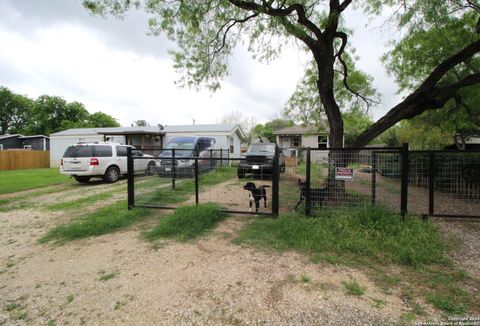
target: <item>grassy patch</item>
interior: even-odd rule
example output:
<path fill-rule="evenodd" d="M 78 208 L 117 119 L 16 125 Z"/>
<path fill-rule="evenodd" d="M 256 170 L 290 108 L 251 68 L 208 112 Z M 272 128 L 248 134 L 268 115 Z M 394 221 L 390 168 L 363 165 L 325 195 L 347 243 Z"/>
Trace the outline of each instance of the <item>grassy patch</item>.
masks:
<path fill-rule="evenodd" d="M 309 276 L 305 274 L 302 274 L 300 280 L 303 283 L 309 283 L 311 280 Z"/>
<path fill-rule="evenodd" d="M 361 296 L 365 293 L 366 287 L 362 286 L 354 279 L 347 281 L 342 281 L 342 284 L 344 288 L 346 294 L 354 296 Z"/>
<path fill-rule="evenodd" d="M 111 279 L 112 279 L 118 275 L 117 271 L 112 273 L 106 273 L 102 274 L 99 278 L 99 281 L 107 281 Z"/>
<path fill-rule="evenodd" d="M 347 209 L 325 210 L 321 218 L 308 218 L 295 214 L 282 215 L 279 219 L 258 219 L 246 226 L 237 241 L 251 243 L 287 251 L 292 249 L 314 254 L 321 258 L 336 256 L 363 262 L 365 258 L 372 258 L 381 263 L 386 260 L 395 263 L 412 266 L 430 263 L 442 263 L 446 260 L 444 253 L 447 248 L 433 224 L 425 223 L 418 218 L 408 217 L 403 222 L 401 217 L 381 207 L 368 207 L 364 209 L 349 210 Z"/>
<path fill-rule="evenodd" d="M 105 192 L 89 196 L 81 197 L 73 200 L 67 201 L 61 201 L 57 203 L 47 205 L 45 208 L 50 211 L 62 211 L 76 209 L 89 205 L 91 205 L 99 201 L 108 199 L 112 196 L 113 192 Z"/>
<path fill-rule="evenodd" d="M 11 302 L 6 304 L 5 309 L 7 311 L 11 311 L 16 309 L 20 307 L 20 305 L 14 302 Z"/>
<path fill-rule="evenodd" d="M 0 194 L 12 193 L 25 190 L 33 189 L 45 186 L 62 184 L 67 183 L 72 183 L 72 180 L 61 174 L 57 168 L 44 168 L 40 169 L 16 170 L 0 171 Z"/>
<path fill-rule="evenodd" d="M 389 293 L 391 288 L 399 288 L 402 293 L 408 293 L 408 302 L 415 314 L 420 315 L 424 312 L 416 300 L 421 297 L 437 308 L 449 314 L 480 312 L 480 297 L 474 289 L 479 288 L 480 283 L 455 267 L 447 255 L 452 246 L 444 241 L 437 227 L 433 224 L 427 223 L 416 217 L 406 217 L 404 222 L 400 216 L 380 207 L 365 207 L 367 208 L 326 210 L 317 218 L 309 218 L 296 214 L 287 214 L 275 219 L 256 219 L 246 226 L 235 241 L 265 248 L 280 250 L 294 250 L 310 255 L 315 262 L 325 262 L 362 268 L 385 293 Z"/>
<path fill-rule="evenodd" d="M 219 206 L 212 204 L 203 204 L 196 206 L 185 206 L 176 209 L 173 214 L 162 218 L 156 227 L 145 235 L 147 239 L 152 240 L 163 238 L 172 238 L 182 241 L 186 241 L 198 237 L 214 227 L 218 222 L 224 220 L 227 215 L 221 211 Z"/>
<path fill-rule="evenodd" d="M 323 183 L 326 179 L 326 174 L 325 176 L 324 171 L 329 166 L 322 164 L 312 164 L 311 167 L 311 183 L 316 185 L 319 184 Z M 295 167 L 295 173 L 304 176 L 302 180 L 303 181 L 305 181 L 306 171 L 306 163 L 301 163 Z"/>
<path fill-rule="evenodd" d="M 137 208 L 129 211 L 125 202 L 120 201 L 88 214 L 70 223 L 59 225 L 49 231 L 45 236 L 40 239 L 40 242 L 46 242 L 50 241 L 63 242 L 70 241 L 91 236 L 96 236 L 112 232 L 127 227 L 145 217 L 149 214 L 149 210 Z"/>

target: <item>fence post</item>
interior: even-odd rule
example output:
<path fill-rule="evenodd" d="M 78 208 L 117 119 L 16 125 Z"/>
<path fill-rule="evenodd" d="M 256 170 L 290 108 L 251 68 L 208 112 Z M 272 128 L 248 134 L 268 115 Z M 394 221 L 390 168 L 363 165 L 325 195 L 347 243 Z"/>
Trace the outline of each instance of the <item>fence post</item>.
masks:
<path fill-rule="evenodd" d="M 311 148 L 307 146 L 306 161 L 306 181 L 305 186 L 306 194 L 305 203 L 305 215 L 310 217 L 311 213 L 311 190 L 310 192 L 311 186 Z"/>
<path fill-rule="evenodd" d="M 209 150 L 210 154 L 210 170 L 213 170 L 213 150 L 211 149 Z"/>
<path fill-rule="evenodd" d="M 198 157 L 196 157 L 195 160 L 194 171 L 195 189 L 195 204 L 198 205 L 199 203 L 199 174 L 198 161 Z"/>
<path fill-rule="evenodd" d="M 222 168 L 223 164 L 223 149 L 220 149 L 220 165 Z"/>
<path fill-rule="evenodd" d="M 175 189 L 176 187 L 175 181 L 176 175 L 176 169 L 175 154 L 175 150 L 173 147 L 172 152 L 172 185 L 172 189 Z"/>
<path fill-rule="evenodd" d="M 401 214 L 403 218 L 407 214 L 408 210 L 408 183 L 409 157 L 408 159 L 409 151 L 409 143 L 402 143 L 401 162 Z"/>
<path fill-rule="evenodd" d="M 280 176 L 279 169 L 279 151 L 278 146 L 275 146 L 275 154 L 273 163 L 272 174 L 272 212 L 274 216 L 278 216 L 279 214 L 279 180 Z"/>
<path fill-rule="evenodd" d="M 429 155 L 429 164 L 428 177 L 429 197 L 429 216 L 433 216 L 434 214 L 434 173 L 435 165 L 434 161 L 435 159 L 434 152 L 430 152 Z"/>
<path fill-rule="evenodd" d="M 371 190 L 371 203 L 373 207 L 376 203 L 376 152 L 374 151 L 372 151 L 372 171 Z"/>
<path fill-rule="evenodd" d="M 127 194 L 128 210 L 131 210 L 134 205 L 134 164 L 132 154 L 132 149 L 131 147 L 127 147 Z"/>

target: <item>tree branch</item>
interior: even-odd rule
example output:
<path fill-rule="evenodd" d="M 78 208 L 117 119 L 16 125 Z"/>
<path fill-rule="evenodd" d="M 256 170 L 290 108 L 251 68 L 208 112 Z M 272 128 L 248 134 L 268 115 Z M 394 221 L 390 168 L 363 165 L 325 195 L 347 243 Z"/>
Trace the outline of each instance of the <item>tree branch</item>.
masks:
<path fill-rule="evenodd" d="M 232 19 L 228 20 L 225 24 L 220 27 L 215 37 L 209 44 L 210 46 L 216 40 L 217 40 L 220 35 L 221 31 L 230 23 L 231 23 L 226 29 L 223 35 L 222 43 L 220 47 L 215 49 L 214 50 L 210 55 L 210 56 L 214 57 L 225 47 L 226 43 L 226 39 L 228 32 L 232 27 L 238 23 L 244 23 L 253 18 L 257 17 L 259 13 L 255 13 L 242 19 Z"/>
<path fill-rule="evenodd" d="M 338 59 L 341 64 L 343 68 L 343 84 L 347 90 L 353 94 L 357 99 L 359 98 L 364 101 L 367 106 L 367 112 L 369 108 L 370 107 L 370 103 L 379 103 L 369 98 L 352 89 L 349 85 L 347 79 L 348 81 L 348 69 L 347 65 L 344 60 L 343 61 L 342 55 L 344 52 L 347 43 L 348 37 L 346 33 L 342 32 L 338 32 L 334 34 L 336 35 L 335 36 L 341 39 L 342 43 L 338 52 L 334 57 L 338 58 Z"/>
<path fill-rule="evenodd" d="M 271 4 L 266 2 L 267 1 L 262 1 L 263 5 L 254 2 L 250 2 L 238 0 L 228 0 L 230 3 L 239 8 L 266 14 L 273 17 L 286 17 L 290 15 L 294 12 L 296 12 L 298 18 L 298 22 L 305 27 L 314 34 L 317 39 L 322 39 L 322 32 L 312 21 L 307 18 L 306 13 L 305 7 L 301 4 L 297 3 L 291 5 L 287 7 L 284 7 L 285 3 L 283 3 L 281 7 L 277 8 L 271 7 Z"/>

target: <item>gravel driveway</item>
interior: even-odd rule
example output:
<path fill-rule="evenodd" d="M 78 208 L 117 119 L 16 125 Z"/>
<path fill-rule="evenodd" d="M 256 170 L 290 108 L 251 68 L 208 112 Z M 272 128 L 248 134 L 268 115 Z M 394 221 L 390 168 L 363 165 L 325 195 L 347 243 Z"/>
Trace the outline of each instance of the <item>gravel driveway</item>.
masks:
<path fill-rule="evenodd" d="M 0 213 L 0 325 L 44 325 L 53 320 L 58 325 L 74 324 L 99 325 L 180 325 L 186 324 L 219 325 L 263 324 L 268 325 L 362 325 L 399 323 L 403 315 L 410 310 L 398 293 L 383 293 L 363 271 L 325 264 L 313 264 L 307 256 L 290 252 L 282 253 L 265 251 L 233 244 L 236 233 L 253 217 L 231 217 L 207 237 L 189 243 L 165 242 L 153 246 L 141 237 L 141 231 L 151 228 L 155 221 L 144 222 L 124 231 L 56 246 L 40 244 L 36 241 L 51 227 L 72 217 L 70 212 L 46 212 L 39 207 Z M 342 283 L 353 278 L 366 288 L 364 296 L 356 297 L 345 294 Z M 475 257 L 468 250 L 465 255 L 472 264 L 465 264 L 466 268 L 475 268 Z M 439 315 L 427 307 L 427 318 L 434 321 Z M 44 201 L 48 202 L 55 196 L 64 197 L 63 192 L 47 195 Z M 467 240 L 479 244 L 479 231 Z M 42 203 L 42 197 L 35 199 Z"/>

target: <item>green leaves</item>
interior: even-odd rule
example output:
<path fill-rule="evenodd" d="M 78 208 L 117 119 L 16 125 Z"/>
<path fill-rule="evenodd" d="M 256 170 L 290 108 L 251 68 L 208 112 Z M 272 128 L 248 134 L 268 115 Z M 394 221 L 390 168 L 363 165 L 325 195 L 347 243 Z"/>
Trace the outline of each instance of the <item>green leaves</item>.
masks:
<path fill-rule="evenodd" d="M 98 112 L 91 114 L 87 111 L 82 103 L 76 102 L 69 103 L 62 98 L 57 96 L 42 95 L 38 99 L 34 100 L 22 95 L 16 94 L 4 87 L 0 87 L 0 134 L 11 133 L 41 134 L 48 135 L 55 132 L 71 128 L 102 127 L 112 127 L 119 126 L 118 122 L 112 117 L 102 112 Z"/>

